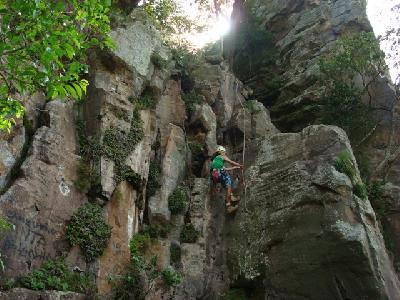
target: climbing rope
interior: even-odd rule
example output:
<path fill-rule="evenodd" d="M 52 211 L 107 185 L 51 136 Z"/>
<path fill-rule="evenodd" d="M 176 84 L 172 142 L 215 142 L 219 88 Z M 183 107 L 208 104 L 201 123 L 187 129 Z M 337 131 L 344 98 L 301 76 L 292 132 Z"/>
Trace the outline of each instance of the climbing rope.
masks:
<path fill-rule="evenodd" d="M 242 102 L 238 96 L 238 87 L 239 85 L 236 79 L 235 85 L 236 83 L 235 91 L 236 89 L 235 94 L 243 110 L 243 140 L 242 159 L 242 166 L 243 166 L 241 170 L 242 182 L 244 189 L 244 204 L 245 212 L 249 212 L 247 210 L 247 185 L 245 181 L 244 172 L 245 157 L 246 143 L 246 111 L 244 106 Z"/>

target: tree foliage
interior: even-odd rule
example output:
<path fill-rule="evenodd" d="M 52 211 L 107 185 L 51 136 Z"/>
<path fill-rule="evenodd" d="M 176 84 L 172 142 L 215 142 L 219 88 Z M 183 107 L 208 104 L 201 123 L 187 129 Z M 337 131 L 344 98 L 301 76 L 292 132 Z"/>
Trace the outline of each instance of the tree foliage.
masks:
<path fill-rule="evenodd" d="M 108 35 L 110 30 L 108 14 L 111 0 L 57 0 L 53 1 L 43 0 L 0 0 L 0 129 L 10 129 L 15 120 L 23 115 L 24 109 L 23 104 L 29 102 L 29 95 L 38 91 L 43 91 L 49 99 L 70 97 L 79 100 L 85 92 L 88 82 L 79 75 L 87 71 L 86 56 L 89 49 L 94 46 L 109 47 L 113 45 Z"/>
<path fill-rule="evenodd" d="M 194 25 L 194 23 L 188 19 L 185 15 L 182 9 L 178 3 L 178 1 L 172 0 L 148 0 L 144 2 L 143 7 L 148 15 L 155 23 L 160 29 L 169 33 L 181 33 L 186 32 L 191 30 Z"/>
<path fill-rule="evenodd" d="M 376 82 L 379 78 L 385 74 L 386 66 L 384 60 L 384 54 L 380 49 L 377 41 L 372 33 L 362 32 L 356 34 L 345 36 L 339 39 L 335 46 L 329 52 L 320 62 L 320 68 L 322 75 L 322 83 L 326 88 L 324 98 L 325 106 L 323 119 L 323 123 L 336 125 L 343 128 L 347 133 L 351 141 L 356 145 L 361 142 L 368 133 L 373 129 L 375 124 L 373 116 L 374 106 L 373 100 L 370 94 L 371 85 Z"/>

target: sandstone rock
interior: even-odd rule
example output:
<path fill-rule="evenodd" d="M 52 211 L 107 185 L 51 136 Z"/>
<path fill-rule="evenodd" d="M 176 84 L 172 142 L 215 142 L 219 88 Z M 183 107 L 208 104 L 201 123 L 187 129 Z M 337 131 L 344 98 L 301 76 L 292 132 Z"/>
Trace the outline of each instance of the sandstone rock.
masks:
<path fill-rule="evenodd" d="M 57 101 L 51 101 L 46 106 L 49 124 L 38 129 L 33 139 L 32 146 L 26 159 L 23 163 L 21 169 L 22 173 L 4 195 L 0 196 L 0 209 L 2 216 L 9 220 L 15 227 L 14 231 L 10 232 L 5 239 L 0 242 L 0 248 L 6 264 L 6 275 L 13 277 L 21 275 L 39 266 L 46 260 L 54 257 L 69 249 L 64 234 L 65 222 L 70 218 L 74 211 L 86 201 L 86 197 L 80 194 L 74 187 L 74 182 L 77 178 L 77 167 L 79 159 L 75 152 L 77 146 L 75 138 L 74 125 L 74 119 L 72 111 L 72 103 L 64 103 Z"/>
<path fill-rule="evenodd" d="M 203 178 L 195 178 L 191 194 L 191 198 L 189 214 L 191 222 L 200 234 L 197 242 L 193 244 L 185 243 L 180 244 L 182 253 L 180 270 L 183 275 L 183 281 L 175 290 L 174 296 L 177 300 L 202 298 L 207 299 L 218 299 L 223 293 L 229 283 L 226 264 L 226 254 L 228 250 L 225 243 L 226 222 L 226 218 L 223 195 L 215 195 L 210 198 L 207 179 Z"/>
<path fill-rule="evenodd" d="M 15 288 L 11 290 L 6 292 L 0 292 L 0 299 L 3 300 L 83 300 L 87 299 L 86 295 L 71 292 L 51 291 L 35 291 L 22 288 Z"/>
<path fill-rule="evenodd" d="M 264 281 L 266 295 L 280 294 L 281 298 L 296 299 L 336 299 L 341 297 L 356 298 L 360 296 L 373 299 L 384 298 L 395 299 L 399 297 L 399 283 L 389 260 L 374 212 L 368 200 L 362 200 L 353 194 L 351 182 L 347 176 L 335 170 L 334 163 L 341 150 L 352 151 L 345 133 L 337 127 L 322 126 L 311 126 L 296 134 L 276 134 L 260 143 L 255 164 L 247 170 L 247 191 L 246 208 L 241 207 L 236 215 L 229 244 L 230 252 L 231 277 Z M 353 155 L 352 162 L 356 166 Z"/>
<path fill-rule="evenodd" d="M 124 27 L 120 27 L 111 31 L 110 35 L 118 47 L 113 52 L 115 56 L 124 61 L 130 70 L 140 76 L 150 80 L 154 68 L 150 68 L 151 58 L 154 52 L 160 55 L 163 59 L 167 59 L 168 55 L 166 50 L 161 43 L 161 38 L 158 32 L 147 18 L 144 11 L 138 10 L 134 10 L 130 15 Z"/>
<path fill-rule="evenodd" d="M 216 131 L 217 127 L 215 114 L 212 109 L 208 104 L 204 103 L 200 105 L 196 105 L 195 111 L 191 118 L 191 125 L 199 124 L 207 131 L 205 139 L 205 143 L 207 148 L 208 154 L 211 155 L 215 152 L 217 147 L 216 136 Z"/>
<path fill-rule="evenodd" d="M 269 136 L 274 134 L 278 132 L 276 128 L 272 123 L 268 111 L 263 104 L 255 100 L 250 100 L 244 103 L 245 108 L 237 107 L 236 111 L 234 114 L 231 127 L 235 127 L 239 129 L 242 133 L 246 133 L 246 139 L 255 138 L 260 138 Z M 246 107 L 246 103 L 248 104 Z"/>
<path fill-rule="evenodd" d="M 169 137 L 166 144 L 165 154 L 162 161 L 161 174 L 161 186 L 154 196 L 149 199 L 149 217 L 152 224 L 159 222 L 165 222 L 170 220 L 170 212 L 168 208 L 168 197 L 178 185 L 183 178 L 187 170 L 187 149 L 184 132 L 181 128 L 172 124 L 169 124 Z"/>
<path fill-rule="evenodd" d="M 165 148 L 169 135 L 169 131 L 170 129 L 168 124 L 171 123 L 178 126 L 183 126 L 186 116 L 185 104 L 181 98 L 181 93 L 180 86 L 178 82 L 173 80 L 169 80 L 166 84 L 166 88 L 158 103 L 156 108 L 157 122 L 157 127 L 159 128 L 161 135 L 161 145 Z"/>
<path fill-rule="evenodd" d="M 23 153 L 24 149 L 24 145 L 28 146 L 29 140 L 38 126 L 38 118 L 40 113 L 40 109 L 42 109 L 45 103 L 45 98 L 41 93 L 37 93 L 29 97 L 29 101 L 22 101 L 25 108 L 25 113 L 24 117 L 26 121 L 24 126 L 23 119 L 17 119 L 15 125 L 10 133 L 4 132 L 0 132 L 0 190 L 6 187 L 6 185 L 13 175 L 10 172 L 19 159 L 23 159 L 23 156 L 27 153 Z"/>
<path fill-rule="evenodd" d="M 131 186 L 123 181 L 115 190 L 111 199 L 105 206 L 105 210 L 107 217 L 107 223 L 112 226 L 112 231 L 109 243 L 103 254 L 98 261 L 97 284 L 100 295 L 106 295 L 112 291 L 108 279 L 113 276 L 124 275 L 130 262 L 130 257 L 129 242 L 134 233 L 138 233 L 139 210 L 136 205 L 139 196 L 137 191 L 133 190 Z"/>
<path fill-rule="evenodd" d="M 313 1 L 270 1 L 256 0 L 249 5 L 253 15 L 258 18 L 267 31 L 273 33 L 279 53 L 278 64 L 282 70 L 285 84 L 282 88 L 276 107 L 271 112 L 276 126 L 282 131 L 297 131 L 314 122 L 318 115 L 318 104 L 309 100 L 311 99 L 303 92 L 308 90 L 308 94 L 313 90 L 318 90 L 320 86 L 317 82 L 319 77 L 318 62 L 321 55 L 328 49 L 327 45 L 336 40 L 339 36 L 351 32 L 372 31 L 366 15 L 366 2 L 341 0 L 332 2 L 327 0 Z M 264 78 L 262 74 L 256 74 L 259 78 L 257 82 L 257 88 L 265 82 L 264 86 L 268 89 L 269 76 Z M 297 106 L 291 106 L 290 112 L 283 108 L 282 104 L 291 102 L 295 97 L 298 102 Z"/>

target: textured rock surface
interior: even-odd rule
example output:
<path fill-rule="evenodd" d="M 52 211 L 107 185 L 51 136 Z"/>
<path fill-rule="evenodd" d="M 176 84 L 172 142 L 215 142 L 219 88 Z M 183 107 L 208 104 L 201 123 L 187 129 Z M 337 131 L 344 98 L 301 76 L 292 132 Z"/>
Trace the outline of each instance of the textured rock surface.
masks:
<path fill-rule="evenodd" d="M 361 295 L 366 298 L 373 299 L 387 298 L 396 299 L 400 296 L 399 283 L 387 255 L 381 233 L 373 211 L 368 200 L 363 200 L 354 195 L 351 182 L 347 176 L 335 170 L 334 163 L 341 151 L 351 149 L 345 133 L 337 127 L 321 126 L 311 126 L 296 134 L 277 134 L 263 141 L 260 145 L 255 164 L 247 170 L 248 184 L 246 209 L 240 209 L 236 216 L 229 247 L 233 269 L 231 276 L 255 280 L 259 277 L 264 281 L 266 297 L 274 299 L 334 299 L 347 298 L 356 299 Z"/>
<path fill-rule="evenodd" d="M 250 3 L 251 11 L 261 22 L 268 31 L 273 33 L 276 40 L 276 45 L 278 49 L 278 64 L 283 71 L 284 85 L 281 90 L 281 95 L 272 109 L 271 114 L 278 128 L 284 131 L 297 131 L 314 122 L 318 110 L 319 86 L 316 82 L 319 75 L 317 64 L 320 56 L 327 48 L 326 46 L 337 39 L 342 34 L 361 30 L 372 31 L 366 16 L 366 1 L 348 0 L 331 1 L 327 0 L 273 1 L 257 0 Z"/>
<path fill-rule="evenodd" d="M 38 125 L 38 118 L 41 110 L 45 104 L 45 97 L 38 93 L 28 98 L 30 99 L 25 105 L 25 117 L 27 127 L 23 126 L 23 119 L 17 119 L 16 125 L 15 125 L 10 133 L 4 132 L 0 132 L 0 190 L 4 188 L 12 176 L 11 170 L 14 166 L 27 153 L 23 153 L 24 149 L 24 145 L 28 146 L 31 136 Z"/>
<path fill-rule="evenodd" d="M 107 221 L 112 227 L 112 234 L 108 246 L 98 262 L 97 284 L 99 292 L 102 296 L 110 293 L 111 287 L 108 280 L 110 276 L 120 275 L 124 275 L 127 267 L 130 262 L 129 242 L 133 234 L 138 232 L 139 210 L 136 204 L 138 202 L 138 192 L 132 189 L 130 185 L 123 181 L 114 192 L 112 198 L 107 204 L 105 208 L 107 216 Z"/>
<path fill-rule="evenodd" d="M 208 193 L 208 183 L 206 179 L 202 178 L 195 178 L 193 188 L 191 192 L 191 200 L 189 213 L 192 225 L 199 231 L 199 238 L 196 243 L 181 243 L 182 252 L 181 265 L 181 270 L 185 280 L 175 289 L 174 299 L 218 299 L 229 283 L 226 263 L 225 228 L 226 215 L 224 211 L 224 203 L 220 194 L 210 197 Z"/>
<path fill-rule="evenodd" d="M 169 131 L 170 133 L 167 142 L 161 168 L 161 186 L 154 196 L 149 199 L 149 215 L 150 221 L 155 223 L 160 222 L 165 222 L 170 220 L 170 212 L 168 208 L 168 197 L 178 185 L 184 177 L 186 172 L 187 150 L 188 150 L 186 145 L 184 132 L 181 128 L 172 124 L 169 124 Z"/>
<path fill-rule="evenodd" d="M 274 134 L 278 132 L 278 131 L 271 121 L 268 111 L 263 104 L 255 100 L 247 101 L 248 104 L 246 109 L 238 109 L 234 115 L 231 123 L 231 127 L 238 128 L 243 134 L 246 133 L 246 139 L 262 138 Z"/>
<path fill-rule="evenodd" d="M 65 221 L 69 219 L 73 212 L 85 201 L 86 197 L 78 192 L 73 185 L 77 175 L 76 170 L 79 158 L 75 153 L 77 147 L 75 138 L 74 121 L 71 104 L 54 101 L 45 105 L 48 112 L 48 123 L 38 129 L 33 139 L 32 146 L 26 159 L 21 168 L 21 175 L 0 199 L 0 210 L 3 216 L 9 220 L 16 227 L 0 244 L 7 266 L 6 275 L 17 276 L 37 267 L 45 260 L 60 254 L 68 249 L 64 234 Z"/>
<path fill-rule="evenodd" d="M 34 291 L 26 289 L 20 288 L 16 288 L 6 292 L 0 292 L 0 299 L 3 300 L 83 300 L 87 299 L 85 295 L 69 292 L 47 291 Z"/>

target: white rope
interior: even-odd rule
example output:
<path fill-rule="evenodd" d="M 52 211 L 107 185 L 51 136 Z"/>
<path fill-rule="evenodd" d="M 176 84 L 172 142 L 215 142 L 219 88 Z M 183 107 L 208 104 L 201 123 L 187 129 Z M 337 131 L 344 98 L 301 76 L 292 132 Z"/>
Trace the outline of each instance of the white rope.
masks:
<path fill-rule="evenodd" d="M 243 110 L 243 141 L 242 160 L 242 166 L 243 164 L 242 173 L 242 177 L 244 188 L 244 201 L 245 211 L 248 212 L 247 209 L 247 205 L 246 201 L 247 197 L 247 185 L 245 181 L 244 172 L 245 155 L 246 143 L 246 110 L 242 102 L 238 96 L 238 87 L 239 85 L 237 81 L 236 82 L 236 90 L 235 94 Z"/>

